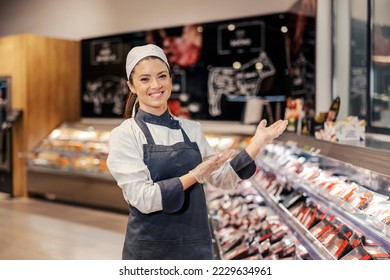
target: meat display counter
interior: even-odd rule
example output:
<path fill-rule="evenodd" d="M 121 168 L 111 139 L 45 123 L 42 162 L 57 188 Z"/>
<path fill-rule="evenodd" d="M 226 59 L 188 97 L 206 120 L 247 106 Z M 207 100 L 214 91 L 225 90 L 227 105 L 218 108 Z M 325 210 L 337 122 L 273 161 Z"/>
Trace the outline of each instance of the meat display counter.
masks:
<path fill-rule="evenodd" d="M 356 162 L 355 166 L 349 161 L 340 161 L 342 145 L 336 146 L 340 152 L 333 157 L 324 156 L 330 153 L 328 149 L 324 151 L 309 145 L 298 147 L 297 143 L 287 140 L 267 145 L 257 157 L 256 162 L 258 169 L 256 173 L 251 179 L 242 181 L 236 190 L 218 193 L 219 201 L 216 205 L 215 195 L 209 195 L 209 208 L 217 249 L 221 258 L 230 259 L 255 258 L 260 259 L 268 258 L 281 259 L 292 257 L 298 259 L 355 260 L 376 260 L 389 259 L 390 251 L 390 176 L 361 167 L 367 163 Z M 267 240 L 262 240 L 262 234 L 251 230 L 251 221 L 247 222 L 245 217 L 250 217 L 249 212 L 261 212 L 265 206 L 271 215 L 278 216 L 278 225 L 288 226 L 285 236 L 290 238 L 292 234 L 296 239 L 293 243 L 308 251 L 303 255 L 295 250 L 293 255 L 284 255 L 278 250 L 264 250 L 264 248 L 276 248 L 271 235 Z M 377 150 L 365 150 L 364 157 L 373 163 Z M 251 194 L 238 192 L 243 185 L 250 186 Z M 379 160 L 375 169 L 382 170 L 388 168 Z M 251 239 L 241 237 L 238 233 L 252 232 Z M 256 208 L 255 203 L 248 201 L 248 197 L 256 197 L 256 201 L 261 202 Z M 242 210 L 250 205 L 252 209 L 242 216 Z M 237 198 L 244 201 L 244 205 L 235 205 Z M 228 135 L 222 135 L 220 139 L 229 139 Z M 359 152 L 349 157 L 359 158 Z M 225 228 L 234 228 L 230 234 Z M 317 141 L 324 146 L 329 144 Z M 353 146 L 347 148 L 353 151 Z M 314 140 L 312 144 L 319 144 Z"/>
<path fill-rule="evenodd" d="M 42 196 L 52 200 L 56 200 L 84 205 L 121 211 L 128 211 L 128 207 L 123 197 L 122 192 L 110 174 L 106 165 L 106 160 L 108 152 L 108 144 L 109 134 L 114 125 L 98 125 L 84 124 L 81 122 L 69 123 L 65 122 L 51 132 L 28 156 L 28 164 L 27 183 L 29 195 L 34 196 Z"/>
<path fill-rule="evenodd" d="M 256 188 L 268 203 L 290 226 L 303 244 L 308 245 L 308 251 L 319 259 L 389 259 L 390 247 L 390 204 L 389 197 L 390 177 L 319 155 L 318 152 L 307 151 L 285 143 L 280 143 L 276 145 L 268 145 L 257 159 L 258 173 L 251 179 Z"/>
<path fill-rule="evenodd" d="M 86 121 L 64 122 L 54 130 L 45 138 L 28 154 L 27 163 L 27 184 L 29 196 L 40 196 L 48 199 L 67 202 L 128 213 L 128 206 L 123 197 L 122 192 L 109 172 L 106 165 L 106 161 L 108 150 L 108 142 L 110 131 L 121 122 L 117 120 Z M 241 137 L 231 136 L 222 137 L 212 134 L 208 134 L 207 139 L 212 146 L 217 149 L 223 149 L 227 147 L 239 148 L 243 144 Z"/>

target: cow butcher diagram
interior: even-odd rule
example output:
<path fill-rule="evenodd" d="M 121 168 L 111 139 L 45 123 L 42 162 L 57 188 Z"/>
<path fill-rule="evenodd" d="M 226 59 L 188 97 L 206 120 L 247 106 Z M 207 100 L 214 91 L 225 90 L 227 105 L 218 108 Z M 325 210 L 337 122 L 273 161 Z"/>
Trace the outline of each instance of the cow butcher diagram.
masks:
<path fill-rule="evenodd" d="M 274 75 L 276 71 L 272 62 L 264 51 L 260 51 L 259 56 L 242 65 L 239 69 L 235 69 L 232 67 L 215 67 L 209 72 L 208 83 L 208 92 L 209 114 L 214 117 L 222 114 L 221 107 L 221 99 L 222 95 L 229 97 L 243 96 L 248 97 L 255 97 L 260 89 L 262 81 L 266 78 Z"/>
<path fill-rule="evenodd" d="M 86 81 L 86 91 L 83 95 L 84 102 L 89 103 L 93 103 L 93 112 L 97 115 L 103 114 L 102 113 L 103 104 L 113 104 L 112 113 L 119 115 L 123 114 L 124 101 L 124 97 L 129 93 L 129 89 L 127 85 L 126 80 L 122 78 L 114 76 L 105 76 L 97 78 L 93 81 Z"/>

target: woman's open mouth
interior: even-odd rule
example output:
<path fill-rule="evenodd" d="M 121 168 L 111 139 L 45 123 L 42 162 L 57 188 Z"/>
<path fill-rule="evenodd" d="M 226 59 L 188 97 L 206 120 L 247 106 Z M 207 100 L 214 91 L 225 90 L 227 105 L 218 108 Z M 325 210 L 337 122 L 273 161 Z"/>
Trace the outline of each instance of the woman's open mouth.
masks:
<path fill-rule="evenodd" d="M 155 93 L 150 93 L 149 96 L 155 99 L 158 99 L 162 97 L 163 96 L 163 92 L 153 92 Z"/>

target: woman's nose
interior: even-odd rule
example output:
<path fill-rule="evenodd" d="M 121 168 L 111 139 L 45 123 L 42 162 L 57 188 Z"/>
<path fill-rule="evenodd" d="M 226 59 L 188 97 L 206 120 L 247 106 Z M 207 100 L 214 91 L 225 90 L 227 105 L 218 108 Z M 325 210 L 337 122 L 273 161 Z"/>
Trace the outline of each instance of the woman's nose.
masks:
<path fill-rule="evenodd" d="M 153 78 L 152 83 L 152 87 L 158 89 L 156 88 L 160 88 L 161 85 L 159 80 L 157 79 L 159 78 Z"/>

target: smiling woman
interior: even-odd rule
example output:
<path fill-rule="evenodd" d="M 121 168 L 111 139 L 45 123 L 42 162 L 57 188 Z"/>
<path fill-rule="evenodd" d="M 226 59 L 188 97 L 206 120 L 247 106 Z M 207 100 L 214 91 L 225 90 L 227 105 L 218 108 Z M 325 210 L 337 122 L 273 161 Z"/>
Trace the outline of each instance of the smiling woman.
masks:
<path fill-rule="evenodd" d="M 148 103 L 146 98 L 144 99 L 145 95 L 150 96 L 162 101 L 161 105 L 163 106 L 162 111 L 157 110 L 157 115 L 161 115 L 167 108 L 167 102 L 171 94 L 172 86 L 172 75 L 168 61 L 162 49 L 152 44 L 150 44 L 140 47 L 134 47 L 128 54 L 126 62 L 126 72 L 128 80 L 127 83 L 130 89 L 130 93 L 127 100 L 124 116 L 126 118 L 132 117 L 133 113 L 133 109 L 138 110 L 141 103 L 144 110 L 148 111 L 146 107 Z M 146 104 L 145 104 L 141 101 L 146 101 Z"/>
<path fill-rule="evenodd" d="M 161 59 L 154 57 L 146 57 L 140 61 L 134 69 L 128 84 L 131 92 L 137 95 L 141 109 L 156 115 L 160 115 L 167 110 L 167 102 L 170 97 L 172 88 L 172 80 L 171 75 L 167 66 Z"/>
<path fill-rule="evenodd" d="M 232 150 L 225 150 L 217 154 L 208 143 L 198 122 L 173 116 L 169 113 L 168 104 L 172 89 L 172 78 L 168 61 L 162 49 L 155 45 L 150 44 L 132 48 L 128 54 L 126 62 L 126 69 L 130 94 L 126 103 L 125 119 L 122 124 L 112 130 L 109 141 L 109 152 L 107 160 L 107 166 L 123 192 L 124 198 L 129 205 L 130 213 L 122 256 L 125 259 L 212 259 L 211 233 L 209 227 L 206 199 L 202 184 L 206 182 L 217 187 L 230 188 L 236 187 L 240 180 L 251 177 L 256 169 L 254 159 L 264 145 L 280 135 L 286 129 L 286 122 L 279 121 L 266 128 L 265 120 L 260 123 L 251 143 L 238 154 Z"/>

